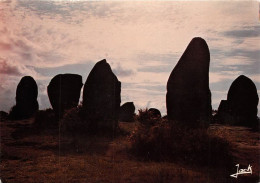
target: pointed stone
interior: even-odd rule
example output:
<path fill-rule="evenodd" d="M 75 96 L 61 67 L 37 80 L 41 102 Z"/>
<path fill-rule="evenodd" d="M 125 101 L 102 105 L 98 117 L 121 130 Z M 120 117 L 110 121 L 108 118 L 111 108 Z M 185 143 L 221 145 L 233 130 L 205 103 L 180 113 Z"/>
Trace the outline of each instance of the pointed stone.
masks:
<path fill-rule="evenodd" d="M 231 121 L 231 117 L 229 113 L 229 108 L 228 101 L 226 100 L 221 100 L 220 104 L 218 108 L 217 114 L 214 116 L 214 120 L 218 122 L 219 123 L 227 123 Z"/>
<path fill-rule="evenodd" d="M 169 119 L 175 120 L 190 124 L 192 126 L 199 121 L 207 124 L 211 119 L 211 93 L 209 87 L 209 73 L 210 55 L 208 46 L 204 39 L 198 37 L 193 39 L 188 46 L 175 67 L 172 72 L 168 80 L 167 85 L 167 93 L 166 97 L 167 113 Z"/>
<path fill-rule="evenodd" d="M 113 128 L 118 125 L 118 116 L 121 100 L 121 82 L 117 79 L 116 75 L 112 71 L 110 66 L 105 59 L 96 63 L 89 75 L 85 83 L 83 93 L 83 107 L 85 111 L 85 118 L 93 123 L 92 125 L 98 128 Z"/>

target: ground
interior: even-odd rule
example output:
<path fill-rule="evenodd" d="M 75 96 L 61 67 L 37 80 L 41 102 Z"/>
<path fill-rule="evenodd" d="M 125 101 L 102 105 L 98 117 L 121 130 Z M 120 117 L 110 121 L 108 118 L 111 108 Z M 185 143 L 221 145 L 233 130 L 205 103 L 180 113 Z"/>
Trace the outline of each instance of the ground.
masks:
<path fill-rule="evenodd" d="M 210 130 L 218 136 L 227 140 L 232 144 L 232 154 L 234 161 L 230 172 L 223 171 L 226 167 L 199 167 L 196 165 L 189 165 L 179 162 L 166 162 L 142 161 L 131 154 L 129 151 L 130 144 L 128 135 L 135 127 L 138 122 L 130 123 L 120 122 L 120 128 L 125 132 L 113 137 L 104 136 L 100 137 L 96 136 L 86 137 L 65 137 L 56 130 L 37 129 L 32 125 L 33 119 L 17 121 L 7 121 L 1 122 L 0 130 L 1 134 L 1 152 L 0 177 L 3 182 L 28 182 L 62 182 L 117 183 L 140 183 L 147 182 L 151 183 L 172 182 L 199 182 L 197 183 L 206 182 L 218 183 L 229 182 L 259 182 L 260 159 L 259 154 L 260 147 L 259 136 L 259 132 L 254 132 L 247 128 L 219 125 L 211 125 Z M 230 174 L 236 173 L 236 164 L 240 164 L 240 168 L 247 168 L 249 164 L 252 166 L 253 174 L 243 175 L 239 175 L 237 179 L 230 177 Z"/>

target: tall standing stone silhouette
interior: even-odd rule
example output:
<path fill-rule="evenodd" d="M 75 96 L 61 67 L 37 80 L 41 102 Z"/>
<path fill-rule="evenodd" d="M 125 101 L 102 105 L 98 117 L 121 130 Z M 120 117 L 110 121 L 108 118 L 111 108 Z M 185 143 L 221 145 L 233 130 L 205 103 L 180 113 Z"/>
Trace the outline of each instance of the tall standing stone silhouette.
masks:
<path fill-rule="evenodd" d="M 120 107 L 119 118 L 120 121 L 131 122 L 135 121 L 134 120 L 135 111 L 135 107 L 133 102 L 127 102 L 125 103 Z"/>
<path fill-rule="evenodd" d="M 118 125 L 118 114 L 120 106 L 121 100 L 121 82 L 117 79 L 116 75 L 112 71 L 110 65 L 103 59 L 95 64 L 88 77 L 85 83 L 83 93 L 83 107 L 85 111 L 85 118 L 89 121 L 91 121 L 92 125 L 96 128 L 109 128 L 113 129 L 114 127 Z"/>
<path fill-rule="evenodd" d="M 257 107 L 259 100 L 256 87 L 252 80 L 247 77 L 243 75 L 241 75 L 236 79 L 235 79 L 231 85 L 227 96 L 226 106 L 224 109 L 220 104 L 218 111 L 217 118 L 220 122 L 238 125 L 248 126 L 251 127 L 255 127 L 257 124 L 257 113 L 258 111 Z"/>
<path fill-rule="evenodd" d="M 192 126 L 197 126 L 196 122 L 200 121 L 201 122 L 207 125 L 211 118 L 211 93 L 209 87 L 209 73 L 210 55 L 208 46 L 204 39 L 196 37 L 192 39 L 188 46 L 175 67 L 169 77 L 167 84 L 166 104 L 167 108 L 167 114 L 169 119 L 181 121 Z"/>
<path fill-rule="evenodd" d="M 37 100 L 38 92 L 38 88 L 36 83 L 34 79 L 30 76 L 24 76 L 20 81 L 17 87 L 16 94 L 16 104 L 12 109 L 10 113 L 10 118 L 13 119 L 23 119 L 31 117 L 39 108 L 38 102 Z"/>
<path fill-rule="evenodd" d="M 64 111 L 64 110 L 72 108 L 77 106 L 79 102 L 80 94 L 81 89 L 83 85 L 82 80 L 82 76 L 75 74 L 59 74 L 54 77 L 50 82 L 47 88 L 49 99 L 55 113 L 57 119 L 58 119 L 62 118 Z"/>

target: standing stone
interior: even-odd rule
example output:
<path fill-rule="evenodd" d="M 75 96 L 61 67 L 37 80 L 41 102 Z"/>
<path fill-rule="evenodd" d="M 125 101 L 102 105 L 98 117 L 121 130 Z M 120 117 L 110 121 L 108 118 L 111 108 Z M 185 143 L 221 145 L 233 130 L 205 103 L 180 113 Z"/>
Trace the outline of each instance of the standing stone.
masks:
<path fill-rule="evenodd" d="M 16 105 L 11 109 L 10 116 L 11 119 L 23 119 L 31 117 L 37 110 L 38 112 L 39 107 L 37 99 L 38 93 L 38 88 L 36 83 L 34 79 L 30 76 L 24 76 L 19 83 L 17 87 L 16 94 Z"/>
<path fill-rule="evenodd" d="M 151 108 L 147 111 L 153 116 L 151 117 L 157 118 L 161 118 L 161 113 L 158 109 L 154 108 Z"/>
<path fill-rule="evenodd" d="M 231 116 L 230 116 L 228 101 L 226 100 L 221 100 L 220 104 L 218 108 L 217 114 L 214 116 L 214 120 L 218 123 L 226 123 L 231 120 Z"/>
<path fill-rule="evenodd" d="M 252 127 L 256 126 L 258 122 L 257 118 L 257 114 L 258 110 L 257 107 L 259 100 L 256 87 L 252 80 L 247 77 L 243 75 L 241 75 L 232 83 L 228 92 L 227 99 L 227 108 L 228 110 L 224 112 L 228 114 L 231 118 L 229 122 L 226 118 L 224 118 L 225 122 L 231 123 L 231 124 L 247 126 Z M 223 117 L 223 110 L 220 107 L 219 111 L 219 115 Z"/>
<path fill-rule="evenodd" d="M 197 122 L 208 124 L 212 117 L 211 112 L 212 109 L 211 104 L 211 93 L 209 87 L 209 71 L 210 55 L 208 46 L 204 39 L 200 38 L 194 38 L 189 44 L 182 56 L 173 70 L 168 80 L 167 85 L 166 103 L 167 109 L 167 114 L 169 119 L 183 122 L 192 126 L 198 126 Z"/>
<path fill-rule="evenodd" d="M 64 111 L 64 110 L 74 108 L 72 107 L 77 107 L 79 101 L 81 89 L 83 85 L 82 80 L 82 76 L 75 74 L 59 74 L 54 77 L 50 82 L 47 88 L 49 99 L 55 113 L 56 118 L 58 119 L 62 118 Z"/>
<path fill-rule="evenodd" d="M 120 107 L 119 118 L 120 121 L 129 122 L 133 122 L 134 120 L 135 111 L 135 107 L 133 102 L 127 102 L 125 103 Z"/>
<path fill-rule="evenodd" d="M 112 129 L 118 125 L 118 116 L 121 100 L 121 83 L 112 71 L 110 66 L 105 59 L 96 63 L 89 75 L 85 83 L 83 93 L 83 107 L 85 111 L 85 117 L 91 124 L 95 128 L 107 128 Z"/>

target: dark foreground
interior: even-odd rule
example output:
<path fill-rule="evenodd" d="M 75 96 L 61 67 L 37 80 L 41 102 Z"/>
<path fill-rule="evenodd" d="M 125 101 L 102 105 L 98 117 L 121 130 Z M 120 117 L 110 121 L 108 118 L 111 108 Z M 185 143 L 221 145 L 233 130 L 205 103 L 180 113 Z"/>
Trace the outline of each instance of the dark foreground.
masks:
<path fill-rule="evenodd" d="M 128 123 L 120 122 L 120 128 L 125 132 L 115 137 L 104 136 L 100 137 L 95 136 L 89 137 L 79 137 L 69 138 L 59 134 L 58 130 L 45 130 L 32 128 L 32 123 L 33 119 L 18 121 L 9 121 L 1 122 L 1 152 L 0 177 L 3 182 L 68 182 L 94 182 L 98 183 L 105 182 L 117 183 L 124 182 L 128 183 L 141 182 L 159 183 L 164 182 L 199 182 L 221 183 L 228 182 L 259 182 L 260 159 L 259 152 L 260 147 L 259 136 L 259 132 L 253 132 L 244 127 L 235 127 L 219 125 L 211 125 L 210 130 L 218 136 L 227 140 L 232 144 L 232 155 L 234 158 L 234 165 L 230 170 L 225 167 L 203 167 L 196 165 L 188 165 L 184 163 L 145 161 L 139 160 L 128 151 L 130 145 L 128 135 L 135 127 L 138 123 Z M 228 175 L 236 173 L 236 164 L 240 164 L 240 168 L 246 169 L 250 163 L 254 174 L 239 175 L 237 179 L 231 177 Z"/>

